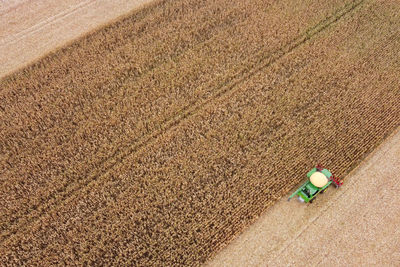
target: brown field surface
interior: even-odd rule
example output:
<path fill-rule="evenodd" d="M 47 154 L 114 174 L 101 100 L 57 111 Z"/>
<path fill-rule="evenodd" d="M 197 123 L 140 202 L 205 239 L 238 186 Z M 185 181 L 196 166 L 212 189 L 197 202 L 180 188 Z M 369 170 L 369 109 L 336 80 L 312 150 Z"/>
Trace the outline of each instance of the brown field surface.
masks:
<path fill-rule="evenodd" d="M 205 261 L 302 180 L 305 172 L 318 161 L 343 177 L 400 124 L 400 57 L 400 4 L 395 1 L 344 1 L 180 0 L 176 1 L 157 1 L 71 43 L 0 81 L 0 263 L 33 265 L 72 262 L 84 264 L 197 265 Z"/>

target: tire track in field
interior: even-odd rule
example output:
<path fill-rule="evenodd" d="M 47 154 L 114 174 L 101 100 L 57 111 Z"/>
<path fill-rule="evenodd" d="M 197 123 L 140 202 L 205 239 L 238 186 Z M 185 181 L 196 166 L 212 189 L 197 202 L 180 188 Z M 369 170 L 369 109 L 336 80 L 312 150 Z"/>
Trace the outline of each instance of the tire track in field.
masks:
<path fill-rule="evenodd" d="M 385 114 L 392 115 L 396 114 L 394 112 L 393 114 L 393 109 L 392 109 L 387 112 L 385 112 Z M 278 190 L 283 190 L 281 189 L 286 187 L 283 187 L 278 184 Z M 349 120 L 352 121 L 357 117 L 352 116 L 351 115 L 352 119 Z M 359 155 L 363 154 L 362 152 L 358 152 L 358 154 L 353 154 L 355 155 Z M 391 87 L 392 87 L 393 83 L 389 84 L 387 84 Z M 397 96 L 392 94 L 396 92 L 392 92 L 391 96 Z M 227 99 L 226 94 L 223 99 Z M 379 140 L 379 137 L 375 137 L 375 139 Z M 286 188 L 286 190 L 289 190 L 291 188 Z M 377 98 L 378 97 L 381 95 L 377 94 Z M 129 196 L 126 194 L 124 194 L 124 196 Z M 351 105 L 353 106 L 356 105 L 357 107 L 357 104 Z M 218 100 L 221 102 L 224 102 L 220 100 Z M 368 124 L 369 126 L 368 122 L 367 120 L 367 126 Z M 329 157 L 329 155 L 325 155 L 328 157 Z M 371 138 L 374 138 L 373 135 Z M 360 101 L 359 99 L 357 102 L 358 104 L 358 101 Z M 372 120 L 373 119 L 369 120 L 372 121 Z M 370 144 L 372 143 L 370 142 L 369 142 Z M 354 149 L 351 150 L 354 151 Z M 257 199 L 256 203 L 258 201 Z M 376 100 L 375 103 L 377 102 Z M 262 165 L 264 164 L 259 164 Z M 375 97 L 374 99 L 376 99 Z M 376 121 L 375 119 L 374 121 Z M 356 130 L 355 132 L 357 132 Z M 370 139 L 372 140 L 374 139 Z M 89 188 L 88 190 L 90 190 Z M 123 196 L 122 198 L 124 198 Z M 261 210 L 260 208 L 259 210 Z M 222 235 L 223 237 L 223 234 Z"/>
<path fill-rule="evenodd" d="M 0 47 L 10 44 L 11 44 L 15 43 L 23 38 L 33 34 L 39 31 L 45 27 L 49 25 L 53 24 L 77 12 L 83 8 L 86 7 L 90 6 L 95 3 L 95 0 L 87 0 L 83 2 L 82 2 L 77 5 L 71 7 L 55 15 L 49 17 L 34 25 L 15 34 L 14 34 L 7 38 L 3 39 L 0 43 Z"/>
<path fill-rule="evenodd" d="M 347 4 L 332 15 L 324 19 L 320 22 L 274 53 L 265 56 L 261 53 L 253 58 L 253 62 L 248 65 L 234 76 L 238 76 L 233 81 L 227 80 L 219 86 L 214 94 L 204 100 L 194 101 L 186 106 L 179 112 L 175 115 L 165 120 L 156 131 L 139 139 L 135 145 L 129 146 L 125 149 L 119 148 L 108 158 L 100 162 L 101 168 L 89 173 L 89 178 L 71 185 L 67 185 L 66 189 L 58 190 L 57 198 L 53 193 L 51 199 L 47 199 L 40 205 L 35 206 L 31 212 L 26 215 L 30 217 L 18 218 L 16 224 L 16 229 L 4 231 L 1 236 L 0 242 L 3 243 L 12 235 L 26 228 L 33 222 L 55 208 L 61 203 L 83 188 L 88 186 L 100 178 L 108 175 L 114 167 L 121 163 L 129 155 L 137 152 L 163 133 L 176 126 L 185 119 L 197 113 L 201 108 L 227 93 L 236 91 L 234 88 L 260 71 L 275 62 L 306 42 L 319 33 L 323 31 L 343 17 L 354 10 L 367 0 L 363 0 Z M 250 68 L 254 70 L 247 71 Z M 34 211 L 37 214 L 33 215 Z"/>
<path fill-rule="evenodd" d="M 86 190 L 88 191 L 83 192 L 85 195 L 85 192 L 90 192 L 91 189 L 90 188 Z M 79 195 L 76 199 L 75 197 L 75 201 L 77 198 L 78 200 L 80 196 Z M 71 202 L 67 202 L 69 203 L 65 205 L 70 205 Z M 220 100 L 222 99 L 217 100 L 220 102 L 222 102 L 224 102 Z M 226 95 L 225 95 L 223 99 L 226 99 Z M 46 217 L 49 218 L 49 215 L 46 215 Z M 56 215 L 54 214 L 56 213 L 52 212 L 53 215 Z M 58 210 L 61 210 L 61 208 L 58 208 Z M 127 194 L 123 194 L 126 196 L 127 196 Z M 41 220 L 46 220 L 42 218 Z M 243 91 L 242 89 L 241 91 Z"/>
<path fill-rule="evenodd" d="M 39 205 L 33 205 L 32 207 L 36 208 L 44 202 L 53 197 L 54 197 L 55 194 L 66 190 L 67 186 L 68 187 L 79 181 L 75 181 L 72 183 L 66 184 L 59 188 L 58 188 L 56 193 L 54 193 L 48 197 L 41 199 Z M 206 39 L 204 40 L 203 40 L 197 45 L 193 47 L 188 47 L 190 48 L 186 49 L 181 53 L 174 56 L 175 59 L 179 57 L 183 54 L 189 50 L 191 50 L 199 46 L 203 43 L 209 41 L 210 41 L 210 39 Z M 223 23 L 221 27 L 220 26 L 216 27 L 212 27 L 213 32 L 215 30 L 218 32 L 222 31 L 229 23 Z M 154 69 L 160 67 L 159 65 L 154 64 L 154 65 L 150 66 Z M 19 218 L 14 218 L 16 219 L 11 220 L 11 226 L 12 228 L 12 224 Z M 122 77 L 124 80 L 128 79 L 129 75 L 126 75 Z M 141 77 L 141 76 L 131 78 L 135 80 Z M 42 136 L 37 136 L 33 141 L 37 140 L 37 139 Z M 101 166 L 106 159 L 99 163 Z M 151 71 L 150 69 L 143 73 L 147 73 Z M 67 139 L 67 141 L 73 138 L 73 136 L 71 136 L 71 137 Z M 118 85 L 118 81 L 113 85 L 112 86 Z M 87 172 L 82 175 L 87 176 L 88 174 Z M 94 105 L 91 103 L 86 106 Z M 67 175 L 64 172 L 64 176 Z M 28 214 L 30 213 L 26 214 L 24 215 L 30 215 Z M 162 64 L 166 64 L 168 63 L 164 63 Z M 228 22 L 230 21 L 229 19 Z"/>

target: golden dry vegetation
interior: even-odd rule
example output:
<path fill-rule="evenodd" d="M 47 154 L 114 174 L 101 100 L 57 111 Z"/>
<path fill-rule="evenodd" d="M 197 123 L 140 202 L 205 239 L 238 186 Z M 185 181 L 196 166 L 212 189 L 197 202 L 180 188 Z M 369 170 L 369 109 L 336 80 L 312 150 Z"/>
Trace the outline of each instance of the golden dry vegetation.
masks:
<path fill-rule="evenodd" d="M 0 195 L 2 202 L 0 209 L 0 262 L 35 264 L 73 262 L 99 264 L 171 265 L 175 264 L 198 265 L 238 233 L 264 210 L 303 179 L 303 174 L 318 161 L 343 176 L 400 124 L 400 61 L 398 53 L 400 46 L 400 5 L 394 1 L 275 1 L 182 0 L 178 1 L 158 1 L 146 8 L 131 14 L 47 56 L 1 81 L 0 102 Z"/>

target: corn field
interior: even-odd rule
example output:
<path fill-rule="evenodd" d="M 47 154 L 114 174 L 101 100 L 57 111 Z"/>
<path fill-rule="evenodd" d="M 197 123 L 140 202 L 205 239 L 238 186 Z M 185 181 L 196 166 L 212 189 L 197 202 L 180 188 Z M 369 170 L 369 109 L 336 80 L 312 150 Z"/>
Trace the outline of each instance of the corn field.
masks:
<path fill-rule="evenodd" d="M 194 0 L 172 1 L 157 1 L 81 38 L 0 80 L 0 263 L 20 265 L 76 264 L 157 266 L 164 265 L 201 265 L 230 241 L 265 210 L 304 180 L 306 172 L 319 162 L 342 178 L 400 125 L 400 5 L 395 1 L 344 1 Z"/>

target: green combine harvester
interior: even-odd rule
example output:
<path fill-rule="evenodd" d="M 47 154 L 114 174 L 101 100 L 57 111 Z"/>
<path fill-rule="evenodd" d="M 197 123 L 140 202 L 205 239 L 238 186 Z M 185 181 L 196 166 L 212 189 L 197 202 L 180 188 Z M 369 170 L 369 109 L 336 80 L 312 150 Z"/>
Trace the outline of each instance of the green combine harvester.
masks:
<path fill-rule="evenodd" d="M 298 189 L 289 197 L 288 202 L 292 198 L 297 195 L 300 202 L 306 202 L 312 203 L 313 201 L 319 193 L 324 193 L 327 189 L 329 185 L 334 184 L 337 188 L 344 184 L 342 180 L 336 177 L 328 170 L 319 165 L 318 165 L 307 173 L 308 181 L 305 183 Z"/>

